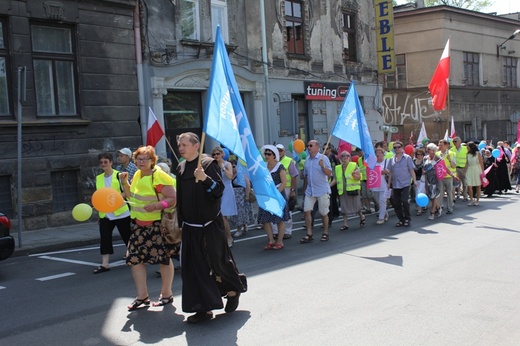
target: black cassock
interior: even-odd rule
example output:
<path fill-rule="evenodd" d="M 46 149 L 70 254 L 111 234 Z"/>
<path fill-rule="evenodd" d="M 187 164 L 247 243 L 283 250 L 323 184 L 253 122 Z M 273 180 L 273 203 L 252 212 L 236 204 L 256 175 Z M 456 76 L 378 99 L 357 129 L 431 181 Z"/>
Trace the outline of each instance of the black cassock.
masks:
<path fill-rule="evenodd" d="M 216 161 L 204 155 L 201 162 L 206 174 L 209 178 L 202 182 L 195 183 L 194 172 L 198 164 L 198 158 L 190 162 L 185 161 L 180 164 L 177 171 L 177 207 L 179 222 L 182 228 L 181 267 L 181 273 L 183 282 L 182 293 L 182 308 L 184 312 L 203 312 L 223 308 L 222 296 L 226 295 L 228 291 L 246 292 L 247 288 L 245 276 L 239 273 L 228 245 L 224 227 L 223 218 L 220 212 L 221 197 L 224 189 L 220 174 L 220 169 Z"/>

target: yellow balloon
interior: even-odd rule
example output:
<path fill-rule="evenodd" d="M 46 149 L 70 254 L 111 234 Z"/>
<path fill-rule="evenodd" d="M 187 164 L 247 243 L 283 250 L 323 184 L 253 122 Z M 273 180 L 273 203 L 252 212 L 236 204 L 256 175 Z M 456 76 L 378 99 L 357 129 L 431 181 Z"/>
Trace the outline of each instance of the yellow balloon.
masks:
<path fill-rule="evenodd" d="M 80 203 L 73 208 L 72 213 L 73 218 L 77 221 L 82 222 L 88 220 L 92 215 L 92 207 L 89 205 L 85 203 Z"/>
<path fill-rule="evenodd" d="M 92 196 L 92 203 L 94 207 L 99 211 L 105 213 L 110 213 L 115 211 L 124 205 L 125 202 L 120 192 L 112 188 L 108 187 L 97 189 Z"/>
<path fill-rule="evenodd" d="M 394 142 L 392 141 L 388 143 L 388 149 L 389 151 L 393 150 L 393 148 Z"/>

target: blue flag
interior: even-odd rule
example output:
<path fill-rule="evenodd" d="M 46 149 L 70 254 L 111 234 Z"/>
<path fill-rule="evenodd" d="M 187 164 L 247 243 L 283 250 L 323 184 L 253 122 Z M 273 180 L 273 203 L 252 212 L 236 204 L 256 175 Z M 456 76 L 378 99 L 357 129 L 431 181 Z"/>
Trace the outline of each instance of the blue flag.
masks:
<path fill-rule="evenodd" d="M 231 151 L 240 158 L 245 160 L 245 156 L 238 130 L 236 118 L 245 113 L 239 92 L 225 46 L 220 34 L 220 29 L 218 26 L 215 44 L 209 86 L 206 113 L 206 120 L 204 123 L 203 131 L 209 136 L 213 138 Z"/>
<path fill-rule="evenodd" d="M 246 182 L 245 178 L 246 176 L 249 180 L 249 175 L 246 166 L 242 164 L 243 162 L 242 160 L 238 160 L 236 164 L 236 177 L 234 182 L 235 184 L 243 187 L 246 188 Z"/>
<path fill-rule="evenodd" d="M 250 180 L 256 196 L 259 207 L 282 218 L 285 200 L 276 187 L 264 161 L 257 148 L 239 92 L 221 34 L 219 25 L 216 33 L 214 53 L 208 95 L 207 112 L 203 130 L 208 135 L 225 146 L 237 156 L 246 162 Z"/>
<path fill-rule="evenodd" d="M 358 147 L 364 152 L 365 160 L 370 168 L 373 169 L 376 162 L 376 158 L 374 148 L 361 104 L 356 90 L 354 81 L 352 81 L 332 132 L 334 136 Z"/>

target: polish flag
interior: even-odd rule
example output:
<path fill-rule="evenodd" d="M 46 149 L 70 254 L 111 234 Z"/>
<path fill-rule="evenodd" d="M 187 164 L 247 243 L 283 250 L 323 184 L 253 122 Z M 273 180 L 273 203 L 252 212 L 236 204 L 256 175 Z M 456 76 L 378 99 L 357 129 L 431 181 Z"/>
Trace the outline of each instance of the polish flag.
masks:
<path fill-rule="evenodd" d="M 455 130 L 454 119 L 452 115 L 451 120 L 451 133 L 450 138 L 452 138 L 452 139 L 456 137 L 456 132 Z"/>
<path fill-rule="evenodd" d="M 445 109 L 446 105 L 446 101 L 449 89 L 450 62 L 449 49 L 449 39 L 448 39 L 438 65 L 434 73 L 428 88 L 432 97 L 432 104 L 435 111 L 440 111 Z"/>
<path fill-rule="evenodd" d="M 147 134 L 146 143 L 147 147 L 149 145 L 155 147 L 159 141 L 164 135 L 165 134 L 154 113 L 150 107 L 149 110 L 148 123 L 147 130 Z"/>

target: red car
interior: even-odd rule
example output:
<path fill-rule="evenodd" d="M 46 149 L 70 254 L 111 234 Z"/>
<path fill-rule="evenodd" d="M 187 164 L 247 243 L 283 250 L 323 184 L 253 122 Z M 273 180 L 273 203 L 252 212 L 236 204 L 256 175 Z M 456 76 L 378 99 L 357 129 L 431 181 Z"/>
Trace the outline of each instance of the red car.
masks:
<path fill-rule="evenodd" d="M 10 234 L 11 223 L 8 217 L 2 213 L 0 213 L 0 260 L 4 260 L 10 257 L 13 253 L 15 248 L 15 244 L 14 239 Z"/>

